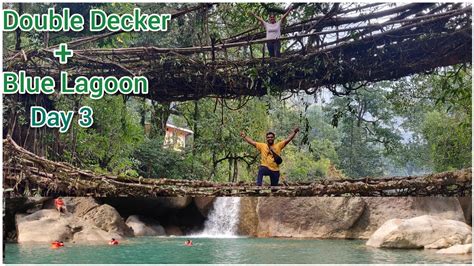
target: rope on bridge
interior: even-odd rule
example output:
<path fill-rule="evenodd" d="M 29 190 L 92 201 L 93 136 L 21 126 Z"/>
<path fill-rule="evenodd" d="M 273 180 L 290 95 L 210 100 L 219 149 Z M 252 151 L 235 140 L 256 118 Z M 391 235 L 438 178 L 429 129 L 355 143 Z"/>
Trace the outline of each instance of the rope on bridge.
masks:
<path fill-rule="evenodd" d="M 3 183 L 5 188 L 12 188 L 14 192 L 23 195 L 27 193 L 38 194 L 44 196 L 56 195 L 71 196 L 122 197 L 195 196 L 471 196 L 472 184 L 472 174 L 470 168 L 456 171 L 431 174 L 423 176 L 419 176 L 338 180 L 323 180 L 307 183 L 290 183 L 284 186 L 273 187 L 267 186 L 259 187 L 249 183 L 219 183 L 196 180 L 180 180 L 161 178 L 157 179 L 121 177 L 99 174 L 77 168 L 67 163 L 55 162 L 36 155 L 18 146 L 9 136 L 3 141 L 4 157 Z"/>

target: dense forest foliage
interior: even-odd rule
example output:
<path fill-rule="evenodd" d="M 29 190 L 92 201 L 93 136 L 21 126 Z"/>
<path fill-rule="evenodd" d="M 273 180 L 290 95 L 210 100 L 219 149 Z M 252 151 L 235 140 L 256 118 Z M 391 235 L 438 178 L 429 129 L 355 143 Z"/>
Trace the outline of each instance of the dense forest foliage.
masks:
<path fill-rule="evenodd" d="M 335 96 L 323 88 L 314 94 L 268 95 L 261 97 L 243 97 L 233 100 L 210 98 L 184 102 L 157 102 L 143 98 L 120 95 L 107 96 L 100 100 L 93 100 L 80 95 L 16 95 L 4 97 L 3 118 L 3 135 L 11 134 L 21 146 L 50 159 L 67 162 L 82 168 L 119 175 L 237 182 L 254 180 L 260 159 L 257 150 L 243 141 L 238 132 L 244 131 L 255 140 L 263 142 L 266 131 L 274 131 L 281 141 L 296 127 L 300 127 L 301 133 L 283 152 L 282 176 L 291 181 L 309 181 L 324 178 L 352 178 L 370 176 L 410 175 L 471 167 L 471 99 L 472 77 L 470 64 L 436 69 L 431 73 L 414 75 L 395 81 L 384 81 L 373 84 L 363 84 L 348 95 Z M 238 4 L 228 3 L 190 13 L 172 20 L 170 31 L 165 33 L 122 33 L 89 45 L 104 48 L 132 47 L 137 46 L 182 47 L 208 45 L 211 38 L 223 39 L 258 26 L 257 20 L 248 15 L 252 11 L 266 18 L 268 10 L 283 9 L 284 5 Z M 56 130 L 29 128 L 29 107 L 33 105 L 42 105 L 51 110 L 76 110 L 86 104 L 94 109 L 94 125 L 90 128 L 81 128 L 75 122 L 67 133 L 61 134 Z M 79 33 L 42 33 L 33 31 L 20 33 L 4 33 L 4 55 L 13 50 L 41 48 L 93 34 L 86 31 Z M 102 4 L 62 4 L 54 4 L 57 11 L 68 6 L 75 13 L 81 13 L 86 17 L 90 8 L 100 8 L 107 12 L 130 12 L 138 4 L 145 13 L 169 13 L 189 7 L 193 4 L 140 4 L 124 3 Z M 167 122 L 193 131 L 192 142 L 182 151 L 165 148 L 163 142 Z M 299 21 L 330 10 L 330 4 L 313 3 L 299 6 L 287 17 L 289 21 Z M 53 4 L 16 4 L 4 5 L 20 12 L 42 13 Z M 228 57 L 243 58 L 251 52 L 257 57 L 264 49 L 255 49 L 247 52 L 229 50 Z M 291 49 L 290 42 L 282 42 L 283 48 Z"/>

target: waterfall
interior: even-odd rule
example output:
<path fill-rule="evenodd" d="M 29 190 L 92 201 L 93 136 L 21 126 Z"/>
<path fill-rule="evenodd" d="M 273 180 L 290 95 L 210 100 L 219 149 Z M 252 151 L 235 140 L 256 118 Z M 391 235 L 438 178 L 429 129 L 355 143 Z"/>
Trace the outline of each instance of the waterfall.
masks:
<path fill-rule="evenodd" d="M 196 235 L 202 237 L 237 237 L 237 229 L 239 220 L 240 204 L 240 197 L 217 197 L 214 202 L 213 207 L 209 213 L 208 218 L 205 223 L 204 230 Z"/>

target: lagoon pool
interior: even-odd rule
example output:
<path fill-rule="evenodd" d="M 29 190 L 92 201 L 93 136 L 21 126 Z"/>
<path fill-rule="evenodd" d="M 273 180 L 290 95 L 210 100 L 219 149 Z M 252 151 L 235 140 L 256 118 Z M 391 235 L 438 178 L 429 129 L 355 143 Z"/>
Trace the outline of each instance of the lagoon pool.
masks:
<path fill-rule="evenodd" d="M 4 264 L 30 264 L 34 263 L 51 264 L 70 264 L 74 263 L 89 264 L 145 264 L 172 263 L 176 264 L 189 263 L 199 263 L 216 264 L 239 263 L 246 264 L 257 263 L 261 264 L 272 263 L 334 263 L 338 264 L 371 263 L 428 263 L 432 264 L 445 263 L 454 263 L 471 264 L 472 260 L 470 255 L 446 255 L 436 254 L 434 250 L 412 250 L 378 249 L 365 246 L 365 241 L 357 240 L 319 240 L 268 238 L 208 238 L 188 237 L 194 241 L 194 246 L 188 247 L 182 245 L 187 238 L 177 237 L 135 237 L 121 242 L 119 246 L 100 245 L 96 244 L 92 245 L 67 243 L 65 247 L 60 249 L 51 249 L 48 244 L 6 244 Z"/>

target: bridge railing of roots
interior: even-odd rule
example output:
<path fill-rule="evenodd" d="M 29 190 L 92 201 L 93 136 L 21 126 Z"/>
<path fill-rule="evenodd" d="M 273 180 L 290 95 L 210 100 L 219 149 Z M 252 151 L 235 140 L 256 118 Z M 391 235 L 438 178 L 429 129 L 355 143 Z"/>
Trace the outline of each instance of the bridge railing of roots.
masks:
<path fill-rule="evenodd" d="M 327 88 L 337 95 L 350 93 L 364 83 L 395 79 L 417 73 L 425 73 L 439 67 L 472 62 L 472 6 L 465 3 L 417 3 L 394 6 L 388 4 L 369 4 L 358 7 L 335 3 L 328 12 L 284 27 L 280 41 L 288 42 L 281 58 L 256 57 L 257 51 L 265 42 L 264 33 L 255 28 L 228 38 L 208 37 L 202 39 L 203 44 L 198 47 L 168 48 L 160 47 L 140 47 L 105 49 L 81 49 L 84 45 L 120 33 L 112 32 L 71 41 L 67 47 L 74 48 L 74 57 L 69 60 L 67 65 L 60 65 L 53 57 L 54 46 L 48 48 L 17 51 L 5 59 L 5 69 L 13 71 L 23 70 L 32 75 L 48 75 L 59 79 L 59 71 L 67 71 L 71 80 L 79 76 L 124 76 L 137 75 L 146 76 L 150 82 L 151 91 L 144 97 L 163 102 L 192 100 L 208 97 L 231 99 L 247 96 L 260 96 L 270 92 L 279 94 L 303 91 L 311 95 L 321 88 Z M 213 4 L 201 4 L 195 7 L 177 12 L 171 18 L 176 18 L 195 11 L 212 8 Z"/>
<path fill-rule="evenodd" d="M 322 180 L 309 183 L 298 182 L 277 186 L 256 186 L 251 183 L 219 183 L 197 180 L 181 180 L 161 178 L 156 179 L 148 178 L 135 178 L 96 174 L 90 171 L 82 170 L 67 163 L 55 162 L 36 155 L 24 149 L 15 143 L 11 138 L 7 137 L 3 142 L 4 152 L 4 161 L 3 180 L 4 188 L 12 188 L 14 192 L 22 195 L 27 194 L 77 196 L 114 197 L 137 197 L 186 196 L 471 196 L 472 184 L 472 174 L 470 169 L 432 174 L 421 176 L 335 180 Z"/>

